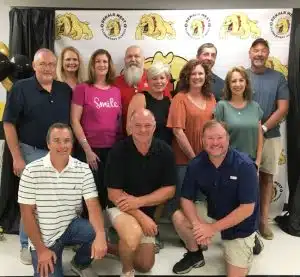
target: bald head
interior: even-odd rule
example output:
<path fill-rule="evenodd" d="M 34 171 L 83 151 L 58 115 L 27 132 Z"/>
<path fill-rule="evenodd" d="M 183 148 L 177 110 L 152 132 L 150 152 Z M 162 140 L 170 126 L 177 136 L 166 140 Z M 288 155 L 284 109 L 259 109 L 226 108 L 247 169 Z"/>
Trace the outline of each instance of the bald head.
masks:
<path fill-rule="evenodd" d="M 140 46 L 136 45 L 133 45 L 129 46 L 126 50 L 125 55 L 126 57 L 129 53 L 134 52 L 139 52 L 139 53 L 143 58 L 143 52 Z"/>
<path fill-rule="evenodd" d="M 136 110 L 132 113 L 131 118 L 130 120 L 133 121 L 139 121 L 139 119 L 144 118 L 148 119 L 153 122 L 154 125 L 156 123 L 154 115 L 150 110 L 143 108 L 140 109 Z"/>

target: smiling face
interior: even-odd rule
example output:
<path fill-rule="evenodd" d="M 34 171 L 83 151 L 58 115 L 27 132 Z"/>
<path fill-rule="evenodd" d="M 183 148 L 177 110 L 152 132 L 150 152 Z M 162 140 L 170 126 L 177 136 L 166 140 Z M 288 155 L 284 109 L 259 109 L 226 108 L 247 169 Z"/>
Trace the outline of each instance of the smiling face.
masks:
<path fill-rule="evenodd" d="M 221 124 L 216 124 L 206 129 L 204 133 L 202 138 L 203 142 L 203 147 L 210 157 L 215 159 L 224 157 L 226 154 L 228 150 L 229 144 L 229 136 L 227 132 Z"/>
<path fill-rule="evenodd" d="M 205 71 L 202 65 L 200 64 L 196 66 L 195 67 L 192 71 L 189 80 L 190 89 L 200 89 L 203 87 L 205 80 Z"/>
<path fill-rule="evenodd" d="M 150 79 L 148 79 L 148 84 L 151 91 L 158 94 L 159 93 L 163 93 L 168 81 L 168 79 L 165 73 L 162 73 L 155 76 L 154 76 Z"/>
<path fill-rule="evenodd" d="M 133 47 L 129 47 L 126 51 L 124 60 L 126 69 L 127 68 L 134 67 L 143 68 L 144 60 L 141 49 L 139 47 L 131 46 Z"/>
<path fill-rule="evenodd" d="M 269 55 L 269 49 L 263 44 L 261 42 L 250 48 L 249 55 L 251 62 L 251 66 L 255 68 L 260 69 L 264 68 Z"/>
<path fill-rule="evenodd" d="M 142 144 L 144 143 L 148 143 L 152 140 L 156 125 L 156 123 L 152 113 L 145 109 L 141 109 L 141 110 L 136 111 L 134 115 L 132 117 L 130 123 L 130 127 L 132 132 L 132 136 L 135 140 L 136 141 Z"/>
<path fill-rule="evenodd" d="M 71 72 L 69 73 L 77 72 L 79 68 L 79 59 L 78 55 L 74 52 L 70 50 L 68 50 L 64 53 L 63 60 L 63 70 L 66 72 Z"/>
<path fill-rule="evenodd" d="M 95 68 L 95 75 L 98 77 L 102 76 L 106 76 L 108 72 L 109 68 L 109 58 L 104 54 L 100 54 L 95 57 L 94 70 Z"/>
<path fill-rule="evenodd" d="M 242 76 L 243 75 L 239 72 L 236 71 L 232 73 L 230 83 L 230 87 L 232 94 L 232 96 L 235 96 L 244 97 L 244 93 L 246 88 L 246 79 Z"/>
<path fill-rule="evenodd" d="M 201 61 L 202 63 L 207 65 L 209 68 L 210 70 L 214 65 L 216 60 L 217 52 L 216 54 L 216 49 L 213 47 L 205 48 L 204 48 L 202 52 L 197 57 L 197 59 Z"/>
<path fill-rule="evenodd" d="M 73 138 L 71 133 L 69 129 L 65 128 L 53 128 L 50 134 L 48 143 L 47 143 L 51 158 L 55 159 L 59 159 L 63 158 L 68 159 L 71 154 L 73 145 Z"/>
<path fill-rule="evenodd" d="M 33 63 L 33 68 L 35 72 L 37 80 L 42 84 L 47 84 L 52 82 L 56 74 L 56 58 L 54 54 L 49 51 L 42 51 L 36 55 L 34 60 Z"/>

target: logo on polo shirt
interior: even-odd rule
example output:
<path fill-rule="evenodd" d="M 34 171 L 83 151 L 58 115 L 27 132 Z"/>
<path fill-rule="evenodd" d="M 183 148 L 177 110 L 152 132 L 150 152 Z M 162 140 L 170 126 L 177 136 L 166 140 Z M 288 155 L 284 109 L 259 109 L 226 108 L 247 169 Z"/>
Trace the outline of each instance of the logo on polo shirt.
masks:
<path fill-rule="evenodd" d="M 289 36 L 290 34 L 292 17 L 292 13 L 288 11 L 280 11 L 273 16 L 270 21 L 270 28 L 273 35 L 277 38 L 285 38 Z"/>
<path fill-rule="evenodd" d="M 127 22 L 126 20 L 121 14 L 112 12 L 106 15 L 102 18 L 100 26 L 102 31 L 102 32 L 107 39 L 114 40 L 118 40 L 122 38 L 125 34 L 127 29 Z"/>
<path fill-rule="evenodd" d="M 273 184 L 272 202 L 276 202 L 281 198 L 283 191 L 283 186 L 278 182 L 276 180 Z"/>
<path fill-rule="evenodd" d="M 194 39 L 200 39 L 204 37 L 209 33 L 211 26 L 211 20 L 206 14 L 202 13 L 197 13 L 195 14 L 189 15 L 185 21 L 185 25 L 184 25 L 186 33 L 188 34 L 188 36 Z"/>

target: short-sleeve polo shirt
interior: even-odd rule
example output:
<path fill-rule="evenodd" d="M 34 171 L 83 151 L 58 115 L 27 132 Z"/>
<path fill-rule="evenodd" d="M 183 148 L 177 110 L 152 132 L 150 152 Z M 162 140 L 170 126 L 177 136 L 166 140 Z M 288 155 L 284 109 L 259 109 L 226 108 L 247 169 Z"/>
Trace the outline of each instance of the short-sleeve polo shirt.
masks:
<path fill-rule="evenodd" d="M 12 88 L 8 95 L 3 117 L 3 121 L 11 123 L 15 125 L 17 130 L 19 141 L 41 149 L 47 149 L 46 139 L 46 135 L 49 128 L 53 123 L 59 122 L 67 124 L 70 124 L 70 106 L 72 94 L 72 89 L 65 83 L 54 80 L 52 85 L 52 89 L 50 93 L 47 91 L 40 85 L 35 76 L 30 78 L 17 81 Z"/>
<path fill-rule="evenodd" d="M 245 154 L 234 149 L 229 149 L 224 160 L 221 165 L 217 168 L 210 161 L 208 155 L 205 151 L 201 152 L 196 158 L 192 160 L 188 166 L 181 193 L 181 197 L 191 200 L 195 200 L 196 194 L 199 188 L 203 194 L 207 196 L 208 200 L 208 214 L 214 219 L 219 220 L 225 217 L 242 204 L 256 203 L 253 214 L 237 225 L 225 230 L 221 232 L 222 239 L 228 240 L 246 237 L 253 233 L 257 228 L 258 213 L 259 209 L 258 194 L 259 190 L 257 172 L 254 162 Z"/>
<path fill-rule="evenodd" d="M 121 189 L 129 194 L 137 197 L 147 195 L 164 186 L 176 186 L 177 180 L 176 168 L 174 155 L 170 146 L 160 139 L 153 138 L 149 151 L 146 155 L 142 155 L 137 149 L 133 141 L 132 136 L 129 136 L 116 144 L 109 153 L 105 171 L 105 183 L 108 188 Z M 141 207 L 142 211 L 152 218 L 153 218 L 155 207 Z M 108 208 L 114 207 L 114 203 L 110 202 L 108 204 Z"/>

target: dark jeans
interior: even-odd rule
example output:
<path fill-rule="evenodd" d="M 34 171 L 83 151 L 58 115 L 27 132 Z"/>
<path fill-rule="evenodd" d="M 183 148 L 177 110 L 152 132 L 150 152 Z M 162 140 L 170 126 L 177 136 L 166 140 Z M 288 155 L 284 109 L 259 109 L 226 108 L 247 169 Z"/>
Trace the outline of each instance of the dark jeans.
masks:
<path fill-rule="evenodd" d="M 107 160 L 108 154 L 111 148 L 92 148 L 93 152 L 99 157 L 100 161 L 99 163 L 98 161 L 98 170 L 92 170 L 99 197 L 99 199 L 101 206 L 103 210 L 106 208 L 108 200 L 107 188 L 104 183 L 104 175 L 105 165 Z M 80 145 L 77 145 L 75 152 L 75 157 L 81 161 L 83 162 L 87 162 L 85 153 L 81 147 Z M 84 200 L 83 203 L 83 217 L 87 218 L 87 210 Z"/>
<path fill-rule="evenodd" d="M 49 272 L 48 277 L 63 277 L 62 256 L 63 250 L 66 245 L 80 245 L 80 247 L 77 251 L 73 259 L 76 266 L 82 269 L 86 268 L 90 265 L 92 261 L 91 256 L 91 246 L 95 238 L 95 234 L 94 230 L 92 226 L 87 219 L 79 218 L 75 218 L 70 224 L 66 230 L 60 238 L 56 242 L 53 246 L 49 247 L 49 249 L 56 253 L 57 259 L 56 264 L 54 264 L 54 273 Z M 37 272 L 38 260 L 37 253 L 35 250 L 31 250 L 32 261 L 34 270 L 34 276 L 38 277 L 41 275 Z"/>

